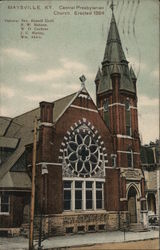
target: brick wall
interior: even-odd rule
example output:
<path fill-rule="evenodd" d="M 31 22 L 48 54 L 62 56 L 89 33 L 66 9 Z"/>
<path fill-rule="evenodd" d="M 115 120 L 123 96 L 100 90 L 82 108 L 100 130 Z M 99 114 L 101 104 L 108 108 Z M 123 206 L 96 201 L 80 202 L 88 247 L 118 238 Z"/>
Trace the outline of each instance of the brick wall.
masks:
<path fill-rule="evenodd" d="M 16 227 L 20 227 L 23 221 L 23 210 L 26 203 L 29 202 L 30 193 L 14 192 L 9 192 L 10 198 L 10 210 L 9 215 L 0 215 L 0 226 L 1 228 Z"/>
<path fill-rule="evenodd" d="M 105 200 L 105 209 L 108 211 L 118 211 L 119 209 L 119 199 L 120 195 L 119 193 L 120 189 L 119 182 L 119 170 L 117 169 L 106 169 L 106 180 L 104 194 L 106 199 Z"/>

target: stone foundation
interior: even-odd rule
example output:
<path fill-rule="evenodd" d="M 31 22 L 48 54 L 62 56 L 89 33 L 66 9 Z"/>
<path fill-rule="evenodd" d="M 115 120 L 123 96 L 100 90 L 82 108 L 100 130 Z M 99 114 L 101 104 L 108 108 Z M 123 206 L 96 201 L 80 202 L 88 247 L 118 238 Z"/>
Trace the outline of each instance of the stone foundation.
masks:
<path fill-rule="evenodd" d="M 0 235 L 4 235 L 14 237 L 12 236 L 18 237 L 20 234 L 20 228 L 0 228 Z"/>
<path fill-rule="evenodd" d="M 126 212 L 107 212 L 103 210 L 104 211 L 97 211 L 75 212 L 65 212 L 61 214 L 48 215 L 44 216 L 43 217 L 43 223 L 42 221 L 43 229 L 43 233 L 49 236 L 58 235 L 64 235 L 69 233 L 71 234 L 91 232 L 110 231 L 114 231 L 124 227 L 128 226 L 128 213 Z M 40 219 L 41 218 L 37 216 L 35 220 L 35 223 L 39 224 Z"/>
<path fill-rule="evenodd" d="M 128 229 L 130 225 L 130 216 L 128 211 L 122 211 L 118 212 L 120 213 L 120 221 L 119 228 L 120 230 L 124 229 Z"/>

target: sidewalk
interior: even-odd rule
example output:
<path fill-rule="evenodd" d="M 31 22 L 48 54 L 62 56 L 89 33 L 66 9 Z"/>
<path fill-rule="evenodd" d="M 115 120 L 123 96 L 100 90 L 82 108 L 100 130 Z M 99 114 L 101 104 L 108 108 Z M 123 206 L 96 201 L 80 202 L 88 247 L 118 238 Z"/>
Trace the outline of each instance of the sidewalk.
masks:
<path fill-rule="evenodd" d="M 50 249 L 65 247 L 85 245 L 90 245 L 98 243 L 103 243 L 120 242 L 124 242 L 124 233 L 120 231 L 115 231 L 117 232 L 108 232 L 94 233 L 82 234 L 63 236 L 58 236 L 50 238 L 42 242 L 43 248 L 43 249 L 47 249 L 52 248 Z M 21 237 L 15 237 L 13 238 L 0 238 L 0 250 L 27 250 L 28 248 L 28 239 Z M 153 231 L 134 233 L 136 232 L 126 232 L 125 237 L 125 241 L 131 241 L 149 239 L 158 238 L 159 236 L 159 231 L 155 231 L 151 230 Z"/>

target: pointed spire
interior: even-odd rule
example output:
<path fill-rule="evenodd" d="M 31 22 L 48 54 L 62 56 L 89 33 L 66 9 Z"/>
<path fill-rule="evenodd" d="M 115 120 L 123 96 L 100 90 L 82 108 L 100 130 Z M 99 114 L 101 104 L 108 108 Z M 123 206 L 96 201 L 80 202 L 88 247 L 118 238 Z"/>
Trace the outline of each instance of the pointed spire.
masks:
<path fill-rule="evenodd" d="M 102 75 L 100 68 L 99 66 L 95 79 L 95 82 L 101 79 Z"/>
<path fill-rule="evenodd" d="M 113 14 L 114 11 L 114 6 L 115 6 L 113 2 L 113 0 L 112 1 L 112 2 L 110 6 L 110 7 L 112 11 Z"/>
<path fill-rule="evenodd" d="M 120 38 L 116 22 L 115 17 L 113 12 L 112 11 L 112 16 L 110 26 L 107 42 L 105 50 L 103 62 L 102 64 L 106 62 L 118 62 L 125 61 L 127 62 L 124 52 L 122 47 Z"/>
<path fill-rule="evenodd" d="M 121 78 L 120 82 L 119 83 L 119 87 L 121 90 L 125 90 L 134 93 L 136 93 L 136 88 L 135 84 L 137 79 L 131 79 L 131 75 L 135 78 L 135 73 L 134 75 L 130 73 L 128 65 L 128 61 L 126 59 L 122 46 L 121 41 L 118 30 L 114 14 L 114 7 L 113 0 L 112 1 L 111 8 L 112 10 L 112 14 L 109 31 L 105 50 L 104 57 L 102 64 L 102 74 L 101 79 L 98 83 L 98 89 L 97 93 L 102 93 L 109 90 L 109 92 L 112 88 L 112 79 L 114 74 Z"/>
<path fill-rule="evenodd" d="M 130 73 L 132 81 L 133 80 L 137 80 L 137 78 L 133 70 L 132 65 L 130 68 Z"/>

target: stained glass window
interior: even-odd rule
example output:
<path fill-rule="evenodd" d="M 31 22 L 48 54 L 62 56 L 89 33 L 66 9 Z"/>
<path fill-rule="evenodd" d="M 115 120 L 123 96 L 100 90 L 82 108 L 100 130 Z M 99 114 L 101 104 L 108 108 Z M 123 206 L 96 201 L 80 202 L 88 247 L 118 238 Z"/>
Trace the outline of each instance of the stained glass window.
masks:
<path fill-rule="evenodd" d="M 79 174 L 82 176 L 88 175 L 89 176 L 97 170 L 98 166 L 99 154 L 99 150 L 98 145 L 91 135 L 81 131 L 81 133 L 73 135 L 72 136 L 68 144 L 67 149 L 67 153 L 68 159 L 70 163 L 71 168 L 74 173 L 78 175 Z"/>

